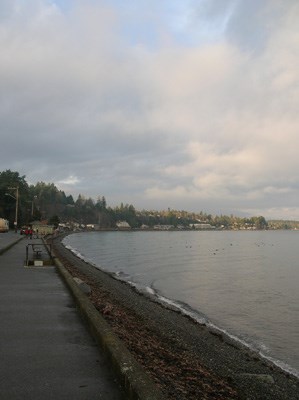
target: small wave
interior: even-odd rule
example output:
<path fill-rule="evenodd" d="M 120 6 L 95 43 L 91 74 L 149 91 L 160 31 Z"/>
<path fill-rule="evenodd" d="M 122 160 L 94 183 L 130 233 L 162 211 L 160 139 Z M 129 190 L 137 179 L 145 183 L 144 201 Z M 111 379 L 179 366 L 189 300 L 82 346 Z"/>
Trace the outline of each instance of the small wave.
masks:
<path fill-rule="evenodd" d="M 113 272 L 113 273 L 106 270 L 99 265 L 88 259 L 76 249 L 67 244 L 63 241 L 65 248 L 71 251 L 77 257 L 99 269 L 116 279 L 123 281 L 133 288 L 141 294 L 166 307 L 189 317 L 197 323 L 201 325 L 205 325 L 212 331 L 222 334 L 230 340 L 241 347 L 244 347 L 257 354 L 264 359 L 270 362 L 285 372 L 290 374 L 299 378 L 299 372 L 287 364 L 268 355 L 269 350 L 265 344 L 261 343 L 252 342 L 247 338 L 241 338 L 218 326 L 212 322 L 204 315 L 197 310 L 192 309 L 189 305 L 166 297 L 155 290 L 153 286 L 149 287 L 135 282 L 131 280 L 131 276 L 122 271 Z"/>
<path fill-rule="evenodd" d="M 299 372 L 285 363 L 270 356 L 264 353 L 269 351 L 268 347 L 264 344 L 250 343 L 247 340 L 243 339 L 216 325 L 211 322 L 208 322 L 208 326 L 213 329 L 213 330 L 223 334 L 234 342 L 238 344 L 238 343 L 242 346 L 257 354 L 262 358 L 270 362 L 285 372 L 286 372 L 299 378 Z"/>
<path fill-rule="evenodd" d="M 204 316 L 199 314 L 200 313 L 196 311 L 187 305 L 174 300 L 168 298 L 159 294 L 156 294 L 157 297 L 159 301 L 185 315 L 191 318 L 198 323 L 202 325 L 205 325 L 209 323 L 208 319 Z"/>
<path fill-rule="evenodd" d="M 250 343 L 245 339 L 241 338 L 218 326 L 209 320 L 206 315 L 200 314 L 197 310 L 193 310 L 189 305 L 166 297 L 158 293 L 153 287 L 145 286 L 123 278 L 123 276 L 119 276 L 119 279 L 123 280 L 141 294 L 152 299 L 152 300 L 186 316 L 190 318 L 200 325 L 206 325 L 211 331 L 216 332 L 225 336 L 230 340 L 241 347 L 244 347 L 257 354 L 262 358 L 270 362 L 282 370 L 299 378 L 299 372 L 280 360 L 277 360 L 267 355 L 268 349 L 264 344 Z"/>
<path fill-rule="evenodd" d="M 287 364 L 279 360 L 277 360 L 269 356 L 265 356 L 265 357 L 260 353 L 261 356 L 265 358 L 278 367 L 284 371 L 298 378 L 299 378 L 299 371 L 291 367 Z"/>
<path fill-rule="evenodd" d="M 134 282 L 135 281 L 126 280 L 127 285 L 128 284 L 141 294 L 151 298 L 152 300 L 165 306 L 166 307 L 181 313 L 191 318 L 198 323 L 202 325 L 208 323 L 208 320 L 206 316 L 202 315 L 197 311 L 193 310 L 191 307 L 186 304 L 170 299 L 158 293 L 153 287 L 145 286 L 141 284 Z M 123 277 L 119 276 L 120 280 Z"/>
<path fill-rule="evenodd" d="M 116 271 L 118 272 L 114 272 L 113 276 L 114 274 L 114 276 L 123 280 L 126 280 L 131 276 L 122 271 Z"/>
<path fill-rule="evenodd" d="M 65 245 L 64 243 L 65 248 L 72 252 L 76 257 L 84 261 L 85 262 L 90 264 L 96 267 L 98 267 L 92 260 L 88 259 L 85 255 L 75 248 L 69 245 Z"/>
<path fill-rule="evenodd" d="M 146 286 L 145 288 L 146 292 L 152 295 L 155 295 L 156 294 L 154 289 L 150 287 Z"/>
<path fill-rule="evenodd" d="M 85 259 L 84 255 L 77 250 L 75 249 L 70 249 L 73 254 L 77 257 L 85 261 Z"/>

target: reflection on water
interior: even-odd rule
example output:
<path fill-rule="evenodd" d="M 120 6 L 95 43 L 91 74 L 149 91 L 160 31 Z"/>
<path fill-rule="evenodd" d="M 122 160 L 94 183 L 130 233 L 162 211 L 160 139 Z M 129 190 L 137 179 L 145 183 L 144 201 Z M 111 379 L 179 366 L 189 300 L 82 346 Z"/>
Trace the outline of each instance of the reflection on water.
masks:
<path fill-rule="evenodd" d="M 145 288 L 151 288 L 154 292 L 188 306 L 197 312 L 199 316 L 207 315 L 210 321 L 262 351 L 266 355 L 282 361 L 298 371 L 299 367 L 299 293 L 298 289 L 299 275 L 297 252 L 299 241 L 299 232 L 291 231 L 279 231 L 193 232 L 108 232 L 76 233 L 65 238 L 64 243 L 79 251 L 83 256 L 103 269 L 121 275 L 125 279 Z"/>

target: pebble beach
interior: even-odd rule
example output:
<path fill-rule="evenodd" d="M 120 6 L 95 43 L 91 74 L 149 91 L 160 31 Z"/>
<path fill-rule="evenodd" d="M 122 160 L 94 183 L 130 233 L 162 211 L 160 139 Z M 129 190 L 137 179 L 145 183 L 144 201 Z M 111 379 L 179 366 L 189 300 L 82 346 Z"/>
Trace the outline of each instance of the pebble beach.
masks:
<path fill-rule="evenodd" d="M 53 245 L 57 256 L 72 275 L 81 279 L 91 287 L 90 300 L 141 365 L 164 394 L 165 399 L 253 399 L 299 399 L 299 382 L 297 378 L 282 370 L 278 367 L 220 332 L 209 327 L 198 323 L 177 311 L 158 303 L 147 296 L 142 295 L 127 284 L 100 270 L 78 258 L 62 245 L 60 236 L 53 240 Z"/>

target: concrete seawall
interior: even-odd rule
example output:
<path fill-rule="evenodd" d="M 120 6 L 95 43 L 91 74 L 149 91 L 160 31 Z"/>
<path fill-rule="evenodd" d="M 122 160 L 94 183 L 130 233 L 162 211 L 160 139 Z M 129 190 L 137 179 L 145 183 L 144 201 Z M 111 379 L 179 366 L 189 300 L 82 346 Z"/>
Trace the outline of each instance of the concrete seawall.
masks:
<path fill-rule="evenodd" d="M 125 398 L 131 400 L 162 400 L 164 397 L 158 388 L 128 350 L 124 344 L 114 333 L 109 325 L 93 305 L 84 292 L 88 291 L 88 285 L 73 278 L 58 258 L 54 256 L 54 261 L 56 269 L 69 290 L 75 302 L 78 311 L 88 328 L 92 336 L 100 348 L 100 350 L 108 360 L 112 370 L 117 377 L 123 388 L 125 394 Z M 0 249 L 0 255 L 5 254 L 21 241 L 24 237 L 9 235 L 2 238 Z M 42 242 L 48 247 L 46 241 L 39 239 Z"/>
<path fill-rule="evenodd" d="M 17 400 L 22 399 L 38 400 L 69 399 L 77 400 L 102 398 L 106 400 L 119 400 L 124 399 L 124 392 L 103 351 L 99 351 L 76 309 L 75 300 L 59 275 L 54 265 L 30 264 L 25 264 L 25 251 L 31 240 L 15 235 L 9 234 L 4 236 L 0 235 L 0 309 L 1 319 L 0 332 L 1 354 L 0 372 L 1 380 L 1 399 Z M 43 247 L 41 258 L 46 260 L 47 252 Z M 35 239 L 36 243 L 43 245 L 41 239 Z M 31 256 L 35 258 L 31 250 Z"/>
<path fill-rule="evenodd" d="M 156 396 L 155 384 L 153 397 L 141 397 L 133 387 L 136 397 L 132 397 L 132 385 L 127 383 L 132 377 L 122 377 L 123 369 L 127 370 L 126 355 L 123 366 L 121 358 L 115 362 L 113 351 L 108 350 L 108 355 L 114 368 L 118 368 L 118 372 L 127 388 L 128 398 L 154 398 L 181 399 L 210 398 L 258 400 L 282 400 L 299 399 L 298 391 L 299 385 L 298 379 L 273 364 L 241 344 L 207 326 L 197 324 L 188 318 L 143 296 L 124 283 L 78 258 L 62 245 L 61 236 L 53 240 L 55 250 L 72 276 L 79 277 L 78 285 L 85 289 L 81 281 L 93 288 L 90 299 L 98 308 L 93 307 L 98 317 L 108 322 L 108 327 L 119 336 L 126 350 L 130 349 L 129 355 L 134 355 L 133 360 L 138 360 L 146 374 L 156 381 L 159 388 L 163 388 L 163 396 L 159 389 Z M 105 340 L 95 338 L 105 349 L 105 341 L 110 342 L 105 333 L 105 328 L 100 325 Z M 120 354 L 117 345 L 116 354 Z M 93 323 L 89 329 L 94 330 Z"/>
<path fill-rule="evenodd" d="M 54 261 L 59 273 L 67 285 L 75 300 L 80 313 L 87 324 L 92 335 L 96 341 L 103 350 L 110 361 L 111 365 L 121 382 L 123 386 L 128 399 L 133 400 L 161 400 L 164 398 L 161 392 L 131 354 L 120 339 L 114 334 L 110 327 L 80 288 L 70 273 L 66 269 L 58 258 L 55 256 Z"/>

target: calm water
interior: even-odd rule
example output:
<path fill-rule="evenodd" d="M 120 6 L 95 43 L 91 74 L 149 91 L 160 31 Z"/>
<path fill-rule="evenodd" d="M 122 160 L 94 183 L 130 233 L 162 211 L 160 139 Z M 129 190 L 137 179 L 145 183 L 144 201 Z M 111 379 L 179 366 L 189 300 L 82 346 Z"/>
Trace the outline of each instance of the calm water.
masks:
<path fill-rule="evenodd" d="M 299 376 L 299 263 L 298 259 L 299 231 L 257 231 L 217 232 L 100 232 L 72 234 L 64 239 L 64 245 L 69 246 L 84 258 L 102 269 L 116 274 L 120 277 L 157 296 L 162 296 L 165 301 L 171 300 L 186 312 L 191 312 L 199 321 L 204 320 L 222 329 L 246 343 L 283 367 Z"/>

